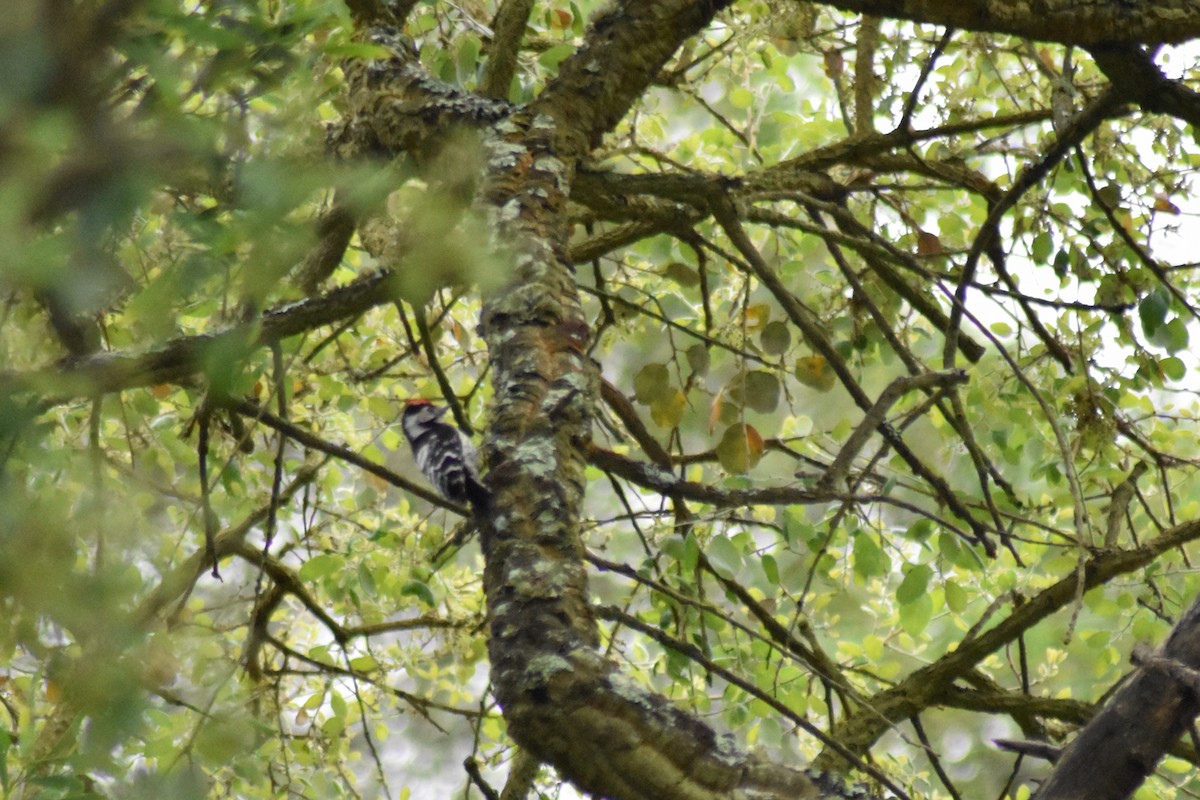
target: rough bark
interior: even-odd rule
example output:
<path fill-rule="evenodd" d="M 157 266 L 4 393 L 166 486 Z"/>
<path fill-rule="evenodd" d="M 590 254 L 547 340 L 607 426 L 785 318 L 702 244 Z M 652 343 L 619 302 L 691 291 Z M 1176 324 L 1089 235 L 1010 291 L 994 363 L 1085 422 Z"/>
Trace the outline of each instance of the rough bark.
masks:
<path fill-rule="evenodd" d="M 1002 0 L 833 0 L 829 5 L 846 11 L 981 32 L 1004 33 L 1031 39 L 1081 45 L 1111 42 L 1182 42 L 1200 35 L 1200 9 L 1188 0 L 1136 4 L 1117 0 L 1094 2 L 1087 0 L 1048 0 L 1017 2 Z"/>
<path fill-rule="evenodd" d="M 146 352 L 121 351 L 96 353 L 30 372 L 0 372 L 0 383 L 6 394 L 37 393 L 41 405 L 48 406 L 64 400 L 162 383 L 183 381 L 204 370 L 210 356 L 219 354 L 222 359 L 241 358 L 263 346 L 318 327 L 341 321 L 381 304 L 394 301 L 396 297 L 391 272 L 381 271 L 312 299 L 284 305 L 264 312 L 261 318 L 209 334 L 179 337 Z"/>
<path fill-rule="evenodd" d="M 1166 78 L 1154 63 L 1152 56 L 1136 44 L 1105 44 L 1090 48 L 1091 55 L 1119 93 L 1126 99 L 1137 104 L 1145 111 L 1168 114 L 1195 126 L 1200 124 L 1200 94 L 1181 83 Z"/>
<path fill-rule="evenodd" d="M 1171 674 L 1178 667 L 1200 669 L 1200 602 L 1198 598 L 1178 623 L 1160 653 L 1154 655 L 1083 730 L 1061 756 L 1052 775 L 1035 796 L 1036 800 L 1119 800 L 1132 794 L 1189 726 L 1200 711 L 1195 673 L 1179 676 Z"/>
<path fill-rule="evenodd" d="M 484 449 L 496 511 L 483 530 L 493 684 L 514 740 L 580 788 L 604 796 L 625 798 L 816 797 L 821 791 L 801 772 L 754 758 L 725 736 L 629 679 L 598 652 L 599 635 L 590 605 L 579 523 L 593 406 L 599 396 L 598 375 L 586 352 L 588 333 L 567 252 L 567 195 L 576 164 L 598 137 L 615 125 L 681 41 L 705 25 L 720 3 L 665 2 L 620 4 L 592 25 L 588 44 L 563 65 L 558 78 L 529 109 L 519 110 L 436 86 L 421 73 L 402 40 L 387 31 L 373 30 L 369 38 L 392 47 L 395 57 L 348 70 L 354 107 L 378 140 L 394 152 L 422 157 L 451 125 L 478 125 L 487 161 L 478 203 L 492 220 L 495 249 L 507 255 L 511 272 L 505 287 L 486 302 L 481 327 L 492 367 L 493 409 Z"/>
<path fill-rule="evenodd" d="M 477 130 L 487 157 L 478 203 L 492 218 L 493 248 L 507 255 L 510 272 L 505 289 L 487 300 L 481 331 L 489 347 L 495 401 L 485 447 L 497 509 L 484 537 L 493 683 L 514 740 L 584 790 L 611 797 L 808 797 L 837 795 L 839 790 L 814 783 L 799 771 L 752 757 L 707 725 L 632 681 L 598 653 L 599 636 L 589 601 L 583 548 L 578 534 L 587 457 L 637 484 L 674 496 L 723 505 L 808 501 L 829 496 L 800 488 L 719 492 L 590 447 L 590 426 L 599 389 L 566 243 L 568 195 L 594 193 L 594 205 L 638 222 L 640 207 L 612 201 L 628 191 L 672 200 L 650 226 L 685 228 L 709 213 L 695 203 L 696 180 L 593 175 L 576 178 L 577 164 L 647 88 L 682 40 L 702 29 L 724 2 L 618 2 L 594 23 L 583 48 L 563 63 L 558 77 L 528 109 L 455 91 L 429 79 L 394 31 L 374 29 L 372 40 L 394 49 L 395 58 L 366 62 L 348 70 L 355 125 L 392 153 L 429 157 L 452 127 Z M 0 376 L 8 390 L 36 390 L 48 403 L 58 398 L 191 378 L 215 350 L 240 358 L 261 345 L 352 315 L 396 297 L 385 272 L 323 297 L 267 312 L 262 319 L 210 336 L 180 338 L 150 353 L 88 355 L 36 374 Z M 837 2 L 842 8 L 959 27 L 1084 43 L 1117 38 L 1162 39 L 1199 33 L 1200 13 L 1180 2 L 1139 9 L 1126 4 L 1017 4 L 922 2 Z M 891 725 L 939 702 L 971 703 L 955 684 L 981 661 L 1077 597 L 1075 575 L 1042 591 L 994 627 L 867 701 L 873 712 L 845 718 L 834 733 L 852 752 L 866 752 Z M 1195 710 L 1195 699 L 1161 670 L 1142 672 L 1135 683 L 1140 693 L 1114 700 L 1112 716 L 1066 754 L 1112 766 L 1108 791 L 1131 791 Z M 1108 45 L 1092 49 L 1119 89 L 1139 103 L 1187 118 L 1195 98 L 1148 71 L 1142 55 Z M 1100 554 L 1079 574 L 1087 589 L 1146 564 L 1165 550 L 1200 535 L 1200 527 L 1182 525 L 1138 550 Z M 1166 656 L 1191 665 L 1198 656 L 1195 608 L 1168 645 Z M 814 171 L 803 188 L 817 199 L 839 200 L 842 188 Z M 1124 796 L 1090 789 L 1063 766 L 1062 793 L 1043 796 Z M 912 132 L 902 131 L 853 141 L 856 149 L 885 151 Z M 803 167 L 819 169 L 845 154 L 814 150 Z M 327 266 L 350 235 L 344 223 L 334 233 Z M 1148 728 L 1136 739 L 1128 735 L 1131 714 Z M 726 206 L 727 226 L 736 231 L 739 208 Z M 840 757 L 829 752 L 819 764 L 842 768 Z M 379 5 L 361 2 L 366 18 Z"/>
<path fill-rule="evenodd" d="M 955 681 L 965 676 L 988 655 L 1005 647 L 1042 620 L 1068 606 L 1077 595 L 1077 573 L 1073 573 L 1045 589 L 1022 604 L 1015 606 L 1011 614 L 986 631 L 963 642 L 954 650 L 912 673 L 895 686 L 872 696 L 868 700 L 873 713 L 849 717 L 834 733 L 838 740 L 855 752 L 864 752 L 896 723 L 937 702 L 940 697 L 951 692 Z M 1085 591 L 1105 584 L 1118 574 L 1127 574 L 1148 564 L 1163 553 L 1200 537 L 1200 521 L 1192 521 L 1175 527 L 1138 548 L 1100 554 L 1086 561 L 1082 573 Z M 834 768 L 841 757 L 832 751 L 826 751 L 813 763 L 820 768 Z"/>
<path fill-rule="evenodd" d="M 597 138 L 617 121 L 678 44 L 662 31 L 688 35 L 708 19 L 717 4 L 629 4 L 594 24 L 590 43 L 564 65 L 559 79 L 529 111 L 497 127 L 500 135 L 491 141 L 483 203 L 494 212 L 499 237 L 514 251 L 514 277 L 504 291 L 487 303 L 482 328 L 493 369 L 494 407 L 485 447 L 497 510 L 485 538 L 485 584 L 491 621 L 489 644 L 493 682 L 513 739 L 579 787 L 604 796 L 631 798 L 718 797 L 816 797 L 819 790 L 798 771 L 756 760 L 700 720 L 677 709 L 623 675 L 596 650 L 600 640 L 589 602 L 578 516 L 585 488 L 585 456 L 598 388 L 596 371 L 586 352 L 588 330 L 567 258 L 565 208 L 575 162 Z M 630 58 L 634 68 L 607 69 L 607 59 Z"/>

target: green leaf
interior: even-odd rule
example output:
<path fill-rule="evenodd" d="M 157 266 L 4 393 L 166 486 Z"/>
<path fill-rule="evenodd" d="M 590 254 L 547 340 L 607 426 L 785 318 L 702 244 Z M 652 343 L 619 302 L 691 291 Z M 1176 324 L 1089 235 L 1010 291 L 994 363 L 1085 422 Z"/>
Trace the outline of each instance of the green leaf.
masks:
<path fill-rule="evenodd" d="M 55 791 L 49 796 L 55 798 L 80 797 L 83 789 L 80 778 L 72 775 L 35 775 L 28 778 L 31 784 Z M 47 797 L 47 793 L 37 793 L 38 798 Z"/>
<path fill-rule="evenodd" d="M 1109 183 L 1098 188 L 1097 192 L 1097 196 L 1103 203 L 1111 208 L 1119 205 L 1121 201 L 1120 187 L 1111 183 Z"/>
<path fill-rule="evenodd" d="M 685 574 L 689 575 L 695 572 L 699 559 L 700 546 L 694 535 L 690 532 L 684 540 L 684 544 L 683 551 L 679 559 L 679 563 Z"/>
<path fill-rule="evenodd" d="M 865 578 L 885 575 L 891 566 L 891 560 L 875 541 L 873 536 L 864 532 L 859 532 L 853 536 L 853 561 L 855 572 Z"/>
<path fill-rule="evenodd" d="M 901 627 L 911 636 L 918 636 L 925 630 L 931 618 L 933 607 L 932 599 L 927 593 L 923 593 L 914 598 L 912 602 L 902 605 L 899 609 L 899 616 Z"/>
<path fill-rule="evenodd" d="M 360 563 L 357 572 L 358 581 L 361 588 L 366 596 L 373 596 L 377 593 L 374 572 L 364 563 Z"/>
<path fill-rule="evenodd" d="M 299 571 L 299 578 L 305 582 L 314 582 L 325 578 L 343 568 L 346 560 L 341 555 L 333 554 L 318 554 L 308 559 L 301 567 Z"/>
<path fill-rule="evenodd" d="M 330 57 L 338 59 L 373 59 L 386 58 L 391 55 L 390 51 L 382 45 L 362 42 L 355 42 L 337 41 L 339 42 L 328 43 L 322 46 L 322 51 Z"/>
<path fill-rule="evenodd" d="M 1159 328 L 1165 320 L 1169 307 L 1170 297 L 1164 289 L 1156 289 L 1144 297 L 1138 305 L 1138 314 L 1143 332 L 1149 339 L 1153 339 Z"/>
<path fill-rule="evenodd" d="M 982 564 L 978 555 L 956 535 L 952 533 L 943 531 L 938 537 L 938 549 L 942 556 L 955 566 L 975 572 L 982 570 Z"/>
<path fill-rule="evenodd" d="M 686 264 L 677 261 L 668 263 L 662 270 L 662 274 L 686 289 L 700 285 L 700 277 L 696 269 Z"/>
<path fill-rule="evenodd" d="M 1172 356 L 1159 360 L 1159 365 L 1165 376 L 1174 381 L 1181 381 L 1186 375 L 1187 369 L 1183 361 L 1176 357 Z"/>
<path fill-rule="evenodd" d="M 1053 245 L 1052 238 L 1048 232 L 1043 232 L 1035 236 L 1031 244 L 1030 249 L 1031 258 L 1035 263 L 1044 264 L 1048 261 Z"/>
<path fill-rule="evenodd" d="M 919 598 L 926 595 L 926 591 L 933 572 L 929 566 L 924 564 L 916 564 L 909 569 L 896 592 L 897 601 L 902 605 L 913 603 Z"/>
<path fill-rule="evenodd" d="M 239 756 L 250 751 L 253 747 L 256 734 L 256 727 L 249 719 L 241 718 L 208 719 L 200 728 L 195 738 L 195 748 L 205 759 L 216 765 L 230 762 Z"/>
<path fill-rule="evenodd" d="M 552 71 L 557 70 L 560 63 L 577 49 L 573 44 L 562 44 L 553 46 L 545 50 L 538 58 L 539 63 Z"/>
<path fill-rule="evenodd" d="M 781 321 L 772 321 L 767 324 L 760 335 L 760 341 L 763 351 L 771 355 L 781 355 L 789 348 L 791 341 L 791 331 L 789 326 Z"/>
<path fill-rule="evenodd" d="M 735 108 L 742 109 L 747 109 L 755 102 L 755 96 L 748 88 L 738 86 L 732 89 L 728 94 L 728 98 L 730 102 Z"/>
<path fill-rule="evenodd" d="M 415 597 L 429 607 L 436 607 L 437 603 L 432 591 L 428 585 L 422 581 L 410 580 L 401 587 L 400 596 L 411 596 Z"/>
<path fill-rule="evenodd" d="M 349 712 L 349 706 L 343 696 L 338 691 L 333 691 L 328 696 L 330 706 L 332 713 L 335 717 L 342 718 L 346 717 Z"/>
<path fill-rule="evenodd" d="M 684 536 L 670 536 L 665 538 L 661 541 L 660 548 L 663 553 L 676 561 L 682 561 L 685 555 L 686 543 Z"/>
<path fill-rule="evenodd" d="M 965 589 L 959 584 L 952 580 L 947 580 L 943 586 L 947 607 L 957 614 L 962 614 L 965 610 L 969 601 L 969 597 Z"/>
<path fill-rule="evenodd" d="M 760 562 L 764 573 L 771 584 L 777 586 L 779 585 L 780 581 L 778 564 L 775 558 L 771 554 L 767 553 L 761 556 Z"/>
<path fill-rule="evenodd" d="M 666 397 L 670 389 L 670 376 L 667 366 L 663 364 L 647 364 L 638 372 L 633 381 L 635 397 L 639 402 L 648 405 Z"/>
<path fill-rule="evenodd" d="M 1153 338 L 1153 342 L 1162 346 L 1170 353 L 1175 353 L 1188 349 L 1189 335 L 1186 322 L 1180 317 L 1175 317 L 1158 329 L 1158 335 Z"/>
<path fill-rule="evenodd" d="M 474 78 L 480 61 L 480 44 L 478 39 L 473 36 L 465 36 L 459 42 L 455 56 L 458 79 L 460 83 L 467 83 Z"/>
<path fill-rule="evenodd" d="M 0 789 L 7 791 L 9 784 L 9 780 L 7 768 L 8 758 L 8 752 L 12 743 L 12 738 L 6 727 L 0 727 Z"/>
<path fill-rule="evenodd" d="M 708 373 L 711 359 L 708 348 L 702 344 L 695 344 L 688 348 L 686 352 L 686 358 L 692 373 L 698 376 L 702 376 Z"/>
<path fill-rule="evenodd" d="M 361 655 L 350 660 L 350 665 L 352 669 L 361 672 L 372 672 L 380 669 L 380 664 L 372 655 Z"/>
<path fill-rule="evenodd" d="M 783 517 L 781 534 L 785 542 L 790 545 L 799 538 L 803 538 L 812 531 L 812 526 L 807 520 L 803 507 L 794 505 L 786 507 Z"/>
<path fill-rule="evenodd" d="M 743 568 L 743 554 L 727 536 L 716 535 L 707 545 L 706 554 L 710 562 L 719 573 L 726 577 L 735 578 L 740 574 Z"/>
<path fill-rule="evenodd" d="M 745 393 L 745 401 L 750 408 L 760 413 L 769 413 L 774 412 L 778 405 L 781 393 L 781 385 L 777 377 L 772 373 L 762 370 L 756 370 L 746 374 Z"/>
<path fill-rule="evenodd" d="M 922 517 L 913 522 L 906 531 L 906 535 L 914 541 L 921 542 L 927 540 L 934 530 L 934 523 L 926 517 Z"/>

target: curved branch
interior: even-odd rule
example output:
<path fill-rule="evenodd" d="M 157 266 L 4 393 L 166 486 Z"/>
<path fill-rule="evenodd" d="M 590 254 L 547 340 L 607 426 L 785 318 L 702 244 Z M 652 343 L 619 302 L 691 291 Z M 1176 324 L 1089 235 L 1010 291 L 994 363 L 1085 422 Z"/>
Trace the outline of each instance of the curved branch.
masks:
<path fill-rule="evenodd" d="M 913 376 L 902 376 L 895 379 L 881 392 L 878 398 L 866 412 L 862 420 L 846 441 L 835 459 L 818 481 L 817 489 L 831 490 L 843 482 L 855 458 L 879 426 L 885 423 L 887 414 L 893 404 L 912 389 L 926 389 L 967 383 L 968 378 L 964 372 L 956 370 L 942 373 L 929 373 Z"/>
<path fill-rule="evenodd" d="M 1200 601 L 1199 597 L 1175 627 L 1160 653 L 1152 655 L 1128 683 L 1122 687 L 1063 753 L 1050 778 L 1035 796 L 1038 800 L 1062 800 L 1084 797 L 1100 800 L 1119 800 L 1131 796 L 1200 712 L 1200 699 L 1189 679 L 1200 664 Z M 1189 677 L 1180 679 L 1180 669 Z"/>
<path fill-rule="evenodd" d="M 470 517 L 469 509 L 446 500 L 438 494 L 423 486 L 412 482 L 391 470 L 364 457 L 347 447 L 332 443 L 267 411 L 261 407 L 247 400 L 231 404 L 230 408 L 238 414 L 261 423 L 283 434 L 289 438 L 305 446 L 354 465 L 389 483 L 434 505 L 450 510 L 466 518 Z"/>
<path fill-rule="evenodd" d="M 215 333 L 180 337 L 146 352 L 104 352 L 28 372 L 0 372 L 0 392 L 7 394 L 36 393 L 45 407 L 72 399 L 164 383 L 181 382 L 203 371 L 209 354 L 218 354 L 226 361 L 241 357 L 258 348 L 304 332 L 348 318 L 395 299 L 393 274 L 389 271 L 377 271 L 318 297 L 277 307 L 263 313 L 259 319 L 239 324 Z"/>
<path fill-rule="evenodd" d="M 829 364 L 855 404 L 866 413 L 873 404 L 825 335 L 813 314 L 799 302 L 757 251 L 742 227 L 732 202 L 724 193 L 714 193 L 709 199 L 714 216 L 747 262 L 751 271 L 783 307 L 789 318 L 803 333 L 807 341 Z M 989 556 L 995 556 L 996 548 L 989 535 L 988 529 L 962 504 L 943 477 L 935 472 L 919 458 L 898 432 L 888 424 L 878 426 L 879 433 L 919 477 L 931 486 L 941 500 L 970 527 L 972 540 L 981 545 Z"/>
<path fill-rule="evenodd" d="M 1039 160 L 1022 171 L 1002 198 L 990 205 L 989 214 L 973 241 L 962 270 L 959 285 L 954 294 L 949 323 L 945 331 L 944 365 L 949 369 L 954 364 L 958 340 L 956 335 L 964 313 L 966 291 L 973 281 L 979 261 L 983 255 L 999 249 L 1001 220 L 1023 195 L 1041 181 L 1053 167 L 1069 154 L 1072 148 L 1088 136 L 1123 104 L 1118 94 L 1111 89 L 1093 101 L 1073 119 Z M 1029 314 L 1029 320 L 1058 360 L 1069 370 L 1071 366 L 1071 358 L 1043 328 L 1035 315 Z"/>
<path fill-rule="evenodd" d="M 488 56 L 479 85 L 479 91 L 486 96 L 506 99 L 516 69 L 517 59 L 524 36 L 529 17 L 534 4 L 533 0 L 503 0 L 493 20 L 494 37 L 488 48 Z"/>
<path fill-rule="evenodd" d="M 988 655 L 1011 643 L 1034 626 L 1071 603 L 1079 590 L 1081 577 L 1084 592 L 1148 565 L 1163 553 L 1200 538 L 1200 520 L 1195 520 L 1175 527 L 1139 548 L 1099 554 L 1085 561 L 1081 570 L 1075 571 L 1038 593 L 989 630 L 960 643 L 956 650 L 915 671 L 898 684 L 871 697 L 869 701 L 876 713 L 849 718 L 838 733 L 839 739 L 857 752 L 863 751 L 888 730 L 891 724 L 906 719 L 934 702 L 959 678 L 965 675 Z M 825 752 L 814 762 L 816 767 L 828 767 L 838 756 Z"/>
<path fill-rule="evenodd" d="M 1003 33 L 1030 39 L 1082 45 L 1110 42 L 1181 42 L 1200 36 L 1200 11 L 1191 0 L 1165 0 L 1161 2 L 1138 4 L 1117 0 L 1106 2 L 1076 2 L 1072 0 L 1047 0 L 1035 3 L 1013 3 L 982 0 L 827 0 L 824 4 L 849 12 L 895 18 L 977 32 Z"/>
<path fill-rule="evenodd" d="M 680 479 L 667 469 L 631 459 L 593 445 L 588 448 L 587 457 L 590 464 L 644 488 L 653 490 L 667 497 L 686 499 L 708 504 L 718 508 L 738 508 L 759 505 L 800 505 L 829 502 L 838 502 L 859 504 L 876 503 L 888 504 L 929 519 L 959 536 L 969 539 L 969 534 L 946 518 L 901 499 L 884 494 L 873 495 L 844 493 L 791 486 L 766 487 L 754 489 L 727 489 Z M 681 464 L 694 463 L 698 457 L 691 456 L 673 460 Z"/>
<path fill-rule="evenodd" d="M 599 144 L 602 136 L 615 127 L 650 84 L 682 43 L 706 27 L 718 11 L 730 4 L 731 0 L 646 0 L 611 5 L 591 19 L 583 46 L 561 63 L 557 76 L 530 106 L 535 114 L 548 114 L 558 125 L 556 148 L 559 155 L 570 160 L 576 159 Z"/>
<path fill-rule="evenodd" d="M 1155 64 L 1150 54 L 1134 43 L 1103 43 L 1088 48 L 1096 63 L 1112 83 L 1113 87 L 1125 100 L 1135 103 L 1145 111 L 1166 114 L 1184 121 L 1195 127 L 1200 127 L 1200 94 L 1177 81 L 1167 79 Z"/>
<path fill-rule="evenodd" d="M 772 708 L 783 717 L 829 747 L 839 751 L 859 769 L 870 775 L 891 791 L 896 797 L 910 800 L 909 795 L 887 777 L 882 771 L 844 748 L 834 739 L 771 694 L 763 691 L 748 681 L 710 659 L 694 643 L 681 641 L 656 627 L 645 623 L 620 609 L 611 606 L 599 608 L 599 614 L 606 619 L 618 620 L 624 625 L 643 634 L 703 667 L 708 673 L 716 675 Z"/>

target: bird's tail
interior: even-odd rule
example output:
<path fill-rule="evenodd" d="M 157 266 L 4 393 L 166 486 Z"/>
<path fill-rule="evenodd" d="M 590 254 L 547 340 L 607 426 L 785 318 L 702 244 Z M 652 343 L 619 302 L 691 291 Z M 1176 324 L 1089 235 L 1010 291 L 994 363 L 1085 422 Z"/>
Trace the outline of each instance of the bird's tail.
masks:
<path fill-rule="evenodd" d="M 469 501 L 476 516 L 482 518 L 489 516 L 492 510 L 492 496 L 490 491 L 477 480 L 472 479 L 467 481 L 466 488 L 466 493 Z"/>

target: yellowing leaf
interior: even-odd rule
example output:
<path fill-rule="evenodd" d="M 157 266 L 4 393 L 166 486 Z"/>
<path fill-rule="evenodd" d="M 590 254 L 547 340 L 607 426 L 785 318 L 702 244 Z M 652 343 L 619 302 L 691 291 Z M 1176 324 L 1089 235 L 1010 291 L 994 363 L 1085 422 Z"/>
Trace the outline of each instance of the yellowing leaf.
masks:
<path fill-rule="evenodd" d="M 942 254 L 944 251 L 943 247 L 937 235 L 919 229 L 917 236 L 917 254 L 929 256 Z"/>
<path fill-rule="evenodd" d="M 816 355 L 797 358 L 795 374 L 797 379 L 803 384 L 822 392 L 830 391 L 836 385 L 836 375 L 824 357 Z"/>
<path fill-rule="evenodd" d="M 1165 195 L 1160 194 L 1155 196 L 1155 201 L 1153 207 L 1154 211 L 1177 215 L 1181 213 L 1180 209 Z"/>
<path fill-rule="evenodd" d="M 745 325 L 748 331 L 758 331 L 765 327 L 769 321 L 771 313 L 771 307 L 767 304 L 756 304 L 748 307 L 745 311 Z"/>
<path fill-rule="evenodd" d="M 710 409 L 708 431 L 711 434 L 720 420 L 724 406 L 724 392 L 720 391 L 714 398 L 711 404 Z"/>
<path fill-rule="evenodd" d="M 679 425 L 687 405 L 686 397 L 680 389 L 676 388 L 651 404 L 650 410 L 653 421 L 660 426 L 666 428 L 673 428 Z"/>
<path fill-rule="evenodd" d="M 566 29 L 570 27 L 573 21 L 573 16 L 569 11 L 560 9 L 553 9 L 550 13 L 550 22 L 551 28 L 558 29 Z"/>
<path fill-rule="evenodd" d="M 829 78 L 833 79 L 841 75 L 844 70 L 844 58 L 839 50 L 832 48 L 824 50 L 824 61 L 823 68 L 825 73 Z"/>
<path fill-rule="evenodd" d="M 700 278 L 698 273 L 695 269 L 684 263 L 680 262 L 671 262 L 662 269 L 661 274 L 683 287 L 688 288 L 700 285 Z"/>
<path fill-rule="evenodd" d="M 741 474 L 747 472 L 758 464 L 763 454 L 764 444 L 762 437 L 752 425 L 737 423 L 727 428 L 716 448 L 719 463 L 730 474 Z"/>

